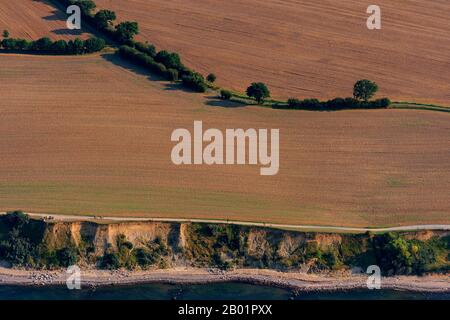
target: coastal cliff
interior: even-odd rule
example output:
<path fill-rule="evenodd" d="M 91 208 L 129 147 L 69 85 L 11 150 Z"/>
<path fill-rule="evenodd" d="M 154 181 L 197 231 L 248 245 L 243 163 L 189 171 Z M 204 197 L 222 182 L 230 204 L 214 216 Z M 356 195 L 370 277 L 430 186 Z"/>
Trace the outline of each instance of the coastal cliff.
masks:
<path fill-rule="evenodd" d="M 287 271 L 302 271 L 311 273 L 330 270 L 364 270 L 370 265 L 378 265 L 385 275 L 436 273 L 444 273 L 449 271 L 450 231 L 430 231 L 377 234 L 344 234 L 288 231 L 268 228 L 219 224 L 145 222 L 101 223 L 77 221 L 75 222 L 34 220 L 20 213 L 14 213 L 0 217 L 0 260 L 8 262 L 14 266 L 23 266 L 38 269 L 53 269 L 75 264 L 103 269 L 117 269 L 124 268 L 132 270 L 161 269 L 179 267 L 217 267 L 223 269 L 245 268 L 268 269 Z"/>

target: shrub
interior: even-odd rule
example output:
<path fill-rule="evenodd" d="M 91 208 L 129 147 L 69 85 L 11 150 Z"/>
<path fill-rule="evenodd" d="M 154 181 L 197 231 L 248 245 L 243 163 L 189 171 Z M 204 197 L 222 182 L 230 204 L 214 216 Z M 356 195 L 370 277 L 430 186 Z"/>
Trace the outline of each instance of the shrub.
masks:
<path fill-rule="evenodd" d="M 326 108 L 330 109 L 334 109 L 337 110 L 346 108 L 346 104 L 345 99 L 341 98 L 336 98 L 331 100 L 330 100 L 326 102 Z"/>
<path fill-rule="evenodd" d="M 84 41 L 78 38 L 74 39 L 76 40 L 69 40 L 68 45 L 68 53 L 73 54 L 82 54 L 84 51 Z"/>
<path fill-rule="evenodd" d="M 2 241 L 0 244 L 0 255 L 15 266 L 23 266 L 28 264 L 33 259 L 34 253 L 33 247 L 29 241 L 21 235 L 19 228 L 13 228 L 8 234 L 7 239 Z"/>
<path fill-rule="evenodd" d="M 59 266 L 66 267 L 77 264 L 78 258 L 78 251 L 75 247 L 71 246 L 61 249 L 56 252 L 56 256 L 58 261 Z"/>
<path fill-rule="evenodd" d="M 366 102 L 373 97 L 378 90 L 378 86 L 376 83 L 369 80 L 363 79 L 365 80 L 360 80 L 355 83 L 353 93 L 354 98 L 361 100 L 366 101 Z"/>
<path fill-rule="evenodd" d="M 87 53 L 97 52 L 103 50 L 106 44 L 104 40 L 100 38 L 89 38 L 84 42 L 84 46 Z"/>
<path fill-rule="evenodd" d="M 207 88 L 204 78 L 201 74 L 194 72 L 192 72 L 187 75 L 184 75 L 182 78 L 183 85 L 197 92 L 205 92 Z"/>
<path fill-rule="evenodd" d="M 14 211 L 7 212 L 7 214 L 3 217 L 9 229 L 17 228 L 19 229 L 26 225 L 30 222 L 30 220 L 29 216 L 22 211 L 18 210 Z"/>
<path fill-rule="evenodd" d="M 17 39 L 7 38 L 2 40 L 0 44 L 5 50 L 38 51 L 59 54 L 80 54 L 96 52 L 102 50 L 106 45 L 104 40 L 99 38 L 91 38 L 84 41 L 78 38 L 67 42 L 64 40 L 58 40 L 53 42 L 47 37 L 45 37 L 31 42 L 24 39 Z"/>
<path fill-rule="evenodd" d="M 32 49 L 31 48 L 33 43 L 27 40 L 23 39 L 17 39 L 16 42 L 16 48 L 19 50 L 24 50 L 24 51 Z"/>
<path fill-rule="evenodd" d="M 127 59 L 131 59 L 132 58 L 138 53 L 136 49 L 130 47 L 125 45 L 123 45 L 119 47 L 118 54 L 123 58 Z"/>
<path fill-rule="evenodd" d="M 156 257 L 149 249 L 139 248 L 137 249 L 136 250 L 136 260 L 138 264 L 139 265 L 144 268 L 146 268 L 156 263 L 156 262 L 159 257 Z"/>
<path fill-rule="evenodd" d="M 447 244 L 441 239 L 431 239 L 426 241 L 422 241 L 414 239 L 408 239 L 397 233 L 389 233 L 384 235 L 373 237 L 373 246 L 376 254 L 377 262 L 383 272 L 388 275 L 397 274 L 420 274 L 430 269 L 430 267 L 438 261 L 438 259 L 448 252 Z"/>
<path fill-rule="evenodd" d="M 224 89 L 220 91 L 220 98 L 223 100 L 230 100 L 232 96 L 232 93 L 230 91 L 226 90 L 225 91 Z"/>
<path fill-rule="evenodd" d="M 89 16 L 90 15 L 92 10 L 96 8 L 96 4 L 91 0 L 80 0 L 75 3 L 77 5 L 78 5 L 83 13 L 84 14 Z"/>
<path fill-rule="evenodd" d="M 30 238 L 31 234 L 28 232 L 30 229 L 30 220 L 28 216 L 21 211 L 14 211 L 12 212 L 8 212 L 5 216 L 1 217 L 2 222 L 4 223 L 9 231 L 0 243 L 0 257 L 1 257 L 9 262 L 14 266 L 34 266 L 34 262 L 36 255 L 36 249 Z"/>
<path fill-rule="evenodd" d="M 215 82 L 217 78 L 215 74 L 212 73 L 207 76 L 207 81 L 213 83 Z"/>
<path fill-rule="evenodd" d="M 167 69 L 163 64 L 153 61 L 149 64 L 149 66 L 150 70 L 162 76 L 166 75 Z"/>
<path fill-rule="evenodd" d="M 177 81 L 179 76 L 179 74 L 177 70 L 175 69 L 167 69 L 166 74 L 166 79 L 170 81 Z"/>
<path fill-rule="evenodd" d="M 9 38 L 9 34 L 10 35 L 8 30 L 4 30 L 3 33 L 3 38 Z"/>
<path fill-rule="evenodd" d="M 132 40 L 134 36 L 138 34 L 139 30 L 138 23 L 136 22 L 125 21 L 118 24 L 115 28 L 115 35 L 117 40 L 122 43 L 126 43 Z"/>
<path fill-rule="evenodd" d="M 329 269 L 334 270 L 332 269 L 337 269 L 340 264 L 339 258 L 336 252 L 334 251 L 328 251 L 324 253 L 321 255 L 323 262 Z"/>
<path fill-rule="evenodd" d="M 164 50 L 159 52 L 158 53 L 155 57 L 155 61 L 159 62 L 163 64 L 168 68 L 176 69 L 178 70 L 181 66 L 182 68 L 181 60 L 178 54 L 176 53 L 171 53 L 167 51 Z"/>
<path fill-rule="evenodd" d="M 301 100 L 293 98 L 288 99 L 288 108 L 291 109 L 295 109 L 314 110 L 318 110 L 322 108 L 322 104 L 319 100 L 315 99 L 307 99 Z"/>
<path fill-rule="evenodd" d="M 16 45 L 17 41 L 16 39 L 8 38 L 4 39 L 3 39 L 1 43 L 3 48 L 7 50 L 14 50 L 16 49 Z"/>
<path fill-rule="evenodd" d="M 45 51 L 47 50 L 51 50 L 51 47 L 53 43 L 50 38 L 46 37 L 43 37 L 34 42 L 34 48 L 32 49 Z"/>
<path fill-rule="evenodd" d="M 247 88 L 246 92 L 249 97 L 253 97 L 257 102 L 259 104 L 263 103 L 264 99 L 270 97 L 270 92 L 266 85 L 265 84 L 260 82 L 261 83 L 253 83 Z"/>
<path fill-rule="evenodd" d="M 166 245 L 160 238 L 156 238 L 153 242 L 148 242 L 145 248 L 140 248 L 136 249 L 135 254 L 137 264 L 144 268 L 146 268 L 157 263 L 159 264 L 159 267 L 164 267 L 166 264 L 162 256 L 166 256 L 170 253 Z"/>
<path fill-rule="evenodd" d="M 156 53 L 156 49 L 154 45 L 140 42 L 136 42 L 135 41 L 134 46 L 137 50 L 142 52 L 148 55 L 153 58 L 155 57 Z"/>
<path fill-rule="evenodd" d="M 346 105 L 348 109 L 355 109 L 360 107 L 361 106 L 359 101 L 357 99 L 353 98 L 345 98 L 344 100 Z"/>
<path fill-rule="evenodd" d="M 109 269 L 111 270 L 118 269 L 121 267 L 119 258 L 117 253 L 115 252 L 106 252 L 102 259 L 101 266 L 104 269 Z"/>
<path fill-rule="evenodd" d="M 155 73 L 166 78 L 167 74 L 167 68 L 162 64 L 157 62 L 152 58 L 150 56 L 143 53 L 129 46 L 124 45 L 119 48 L 118 54 L 123 58 L 140 65 L 146 68 L 150 71 Z"/>
<path fill-rule="evenodd" d="M 116 20 L 116 15 L 114 11 L 108 10 L 101 10 L 96 13 L 94 17 L 94 21 L 98 29 L 102 30 L 105 29 L 111 25 L 114 20 Z"/>
<path fill-rule="evenodd" d="M 51 50 L 55 52 L 60 53 L 62 54 L 67 52 L 68 45 L 66 41 L 64 40 L 58 40 L 53 43 L 51 47 Z"/>
<path fill-rule="evenodd" d="M 387 98 L 385 98 L 373 101 L 360 101 L 354 98 L 337 98 L 329 100 L 326 102 L 321 102 L 316 99 L 309 99 L 301 100 L 294 98 L 290 98 L 287 102 L 287 106 L 281 105 L 280 104 L 274 105 L 274 108 L 279 109 L 292 109 L 315 110 L 327 110 L 334 111 L 332 110 L 355 109 L 368 109 L 385 108 L 390 105 L 390 100 Z"/>
<path fill-rule="evenodd" d="M 373 101 L 373 105 L 377 108 L 386 108 L 390 106 L 391 104 L 391 103 L 390 99 L 386 98 L 381 98 L 383 99 L 380 99 Z"/>
<path fill-rule="evenodd" d="M 179 75 L 180 78 L 186 75 L 190 75 L 193 71 L 191 70 L 187 67 L 183 65 L 181 65 L 179 69 L 178 67 Z"/>
<path fill-rule="evenodd" d="M 322 106 L 321 102 L 317 99 L 304 99 L 302 103 L 303 107 L 307 109 L 320 109 Z"/>

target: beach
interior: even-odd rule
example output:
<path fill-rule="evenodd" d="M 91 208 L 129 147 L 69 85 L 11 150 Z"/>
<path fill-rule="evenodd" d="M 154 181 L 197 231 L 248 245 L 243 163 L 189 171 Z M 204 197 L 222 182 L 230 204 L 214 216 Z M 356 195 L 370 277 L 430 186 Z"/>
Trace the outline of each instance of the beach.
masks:
<path fill-rule="evenodd" d="M 85 288 L 115 285 L 129 285 L 149 283 L 186 284 L 202 284 L 222 282 L 239 282 L 286 288 L 298 291 L 327 291 L 361 289 L 367 288 L 367 274 L 351 274 L 351 272 L 338 272 L 318 274 L 313 274 L 301 272 L 281 272 L 273 270 L 251 269 L 240 269 L 225 271 L 215 269 L 182 267 L 168 269 L 139 271 L 118 270 L 114 271 L 93 269 L 81 269 L 81 286 Z M 69 275 L 63 270 L 29 270 L 0 267 L 0 285 L 38 286 L 65 285 Z M 450 277 L 447 273 L 442 275 L 409 276 L 381 277 L 381 288 L 397 290 L 423 292 L 450 292 Z"/>

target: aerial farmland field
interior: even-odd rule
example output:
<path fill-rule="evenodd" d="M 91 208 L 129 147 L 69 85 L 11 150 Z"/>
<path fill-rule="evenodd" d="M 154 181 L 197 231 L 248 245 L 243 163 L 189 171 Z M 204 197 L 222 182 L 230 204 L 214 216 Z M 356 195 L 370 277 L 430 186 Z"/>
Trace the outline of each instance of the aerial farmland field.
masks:
<path fill-rule="evenodd" d="M 142 68 L 120 59 L 110 48 L 101 53 L 84 56 L 53 56 L 0 54 L 0 146 L 3 156 L 0 166 L 0 211 L 19 209 L 34 212 L 88 215 L 187 218 L 210 218 L 273 223 L 360 226 L 390 226 L 449 222 L 450 166 L 449 113 L 420 110 L 360 110 L 325 112 L 276 110 L 220 100 L 214 91 L 196 94 L 155 77 Z M 325 0 L 314 4 L 297 1 L 292 12 L 288 3 L 271 3 L 272 15 L 264 3 L 256 1 L 218 3 L 212 0 L 191 2 L 129 1 L 120 2 L 98 0 L 96 6 L 115 9 L 121 19 L 134 18 L 141 24 L 140 39 L 147 39 L 168 50 L 179 50 L 187 66 L 217 73 L 218 82 L 240 90 L 251 80 L 267 81 L 276 98 L 296 94 L 325 98 L 350 91 L 354 80 L 371 75 L 381 86 L 381 94 L 407 101 L 449 102 L 448 60 L 450 41 L 445 35 L 449 25 L 439 12 L 443 3 L 438 1 L 426 9 L 434 18 L 421 17 L 421 0 L 395 7 L 386 4 L 386 28 L 392 28 L 388 36 L 370 36 L 363 31 L 354 33 L 352 28 L 359 6 L 353 1 L 344 1 L 337 14 L 325 8 Z M 276 176 L 260 176 L 259 167 L 250 165 L 232 166 L 176 166 L 170 159 L 172 146 L 171 133 L 177 128 L 191 128 L 198 119 L 207 127 L 222 130 L 229 128 L 280 128 L 280 170 Z M 0 26 L 7 25 L 11 33 L 34 39 L 39 36 L 56 37 L 55 28 L 64 24 L 64 17 L 49 1 L 18 1 L 19 11 L 9 4 L 1 7 Z M 416 30 L 404 21 L 415 11 L 425 29 Z M 394 8 L 403 19 L 398 24 L 391 21 Z M 414 32 L 416 50 L 411 50 L 409 39 Z M 284 15 L 283 23 L 275 24 L 277 15 Z M 248 14 L 249 7 L 255 7 L 255 14 Z M 28 23 L 39 26 L 30 31 Z M 192 17 L 184 21 L 186 12 Z M 296 19 L 304 12 L 305 19 Z M 433 40 L 427 37 L 432 30 Z"/>
<path fill-rule="evenodd" d="M 0 6 L 0 30 L 8 30 L 11 37 L 18 38 L 23 38 L 29 40 L 35 40 L 41 37 L 49 37 L 53 39 L 72 39 L 76 37 L 85 38 L 90 34 L 80 30 L 68 30 L 66 26 L 66 14 L 52 6 L 48 1 L 42 0 L 35 1 L 29 0 L 16 0 L 12 1 L 2 0 Z"/>
<path fill-rule="evenodd" d="M 272 300 L 397 299 L 450 300 L 450 25 L 448 0 L 378 0 L 376 4 L 355 0 L 168 0 L 0 0 L 0 300 L 110 300 L 129 299 L 159 300 L 266 300 L 270 304 L 222 305 L 222 316 L 248 314 L 276 315 L 280 309 L 271 312 Z M 164 312 L 182 318 L 220 315 L 219 308 L 176 303 L 164 306 Z"/>
<path fill-rule="evenodd" d="M 275 110 L 257 107 L 226 108 L 217 106 L 213 96 L 172 90 L 169 83 L 150 80 L 109 54 L 81 57 L 57 57 L 6 55 L 0 56 L 1 91 L 0 146 L 3 156 L 0 165 L 0 210 L 22 209 L 31 212 L 136 216 L 231 219 L 254 221 L 331 225 L 374 226 L 448 222 L 450 185 L 449 138 L 450 122 L 448 113 L 408 110 L 345 111 L 333 113 Z M 191 128 L 194 120 L 200 120 L 208 127 L 221 128 L 236 127 L 281 128 L 280 174 L 269 177 L 260 176 L 256 166 L 193 166 L 178 167 L 170 162 L 172 128 Z"/>
<path fill-rule="evenodd" d="M 380 95 L 399 101 L 412 101 L 450 106 L 450 24 L 447 0 L 420 1 L 405 1 L 379 0 L 376 4 L 382 7 L 382 32 L 373 32 L 365 27 L 369 2 L 357 0 L 302 0 L 280 1 L 254 0 L 176 0 L 172 1 L 158 0 L 97 0 L 98 8 L 110 8 L 116 11 L 121 20 L 136 20 L 140 25 L 141 32 L 137 39 L 147 40 L 162 48 L 180 53 L 187 65 L 205 74 L 212 72 L 218 76 L 217 84 L 243 91 L 250 82 L 261 81 L 268 84 L 275 98 L 331 98 L 351 95 L 351 88 L 356 79 L 371 78 L 380 85 Z"/>

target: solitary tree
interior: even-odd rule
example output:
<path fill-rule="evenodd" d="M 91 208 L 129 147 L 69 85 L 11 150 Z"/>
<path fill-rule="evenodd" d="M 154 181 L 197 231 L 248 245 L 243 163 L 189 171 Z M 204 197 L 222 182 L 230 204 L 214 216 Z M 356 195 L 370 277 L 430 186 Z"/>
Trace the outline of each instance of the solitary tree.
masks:
<path fill-rule="evenodd" d="M 108 10 L 99 10 L 95 15 L 95 21 L 99 29 L 104 29 L 111 25 L 114 20 L 116 19 L 116 15 L 114 11 Z"/>
<path fill-rule="evenodd" d="M 134 36 L 139 33 L 139 29 L 138 24 L 137 22 L 132 22 L 126 21 L 119 23 L 116 27 L 116 35 L 118 40 L 123 43 L 127 42 L 133 39 Z"/>
<path fill-rule="evenodd" d="M 253 83 L 247 88 L 246 92 L 249 97 L 253 97 L 257 102 L 258 104 L 262 104 L 266 98 L 270 97 L 270 92 L 266 85 L 263 83 Z"/>
<path fill-rule="evenodd" d="M 10 35 L 8 30 L 4 30 L 3 33 L 3 38 L 9 38 L 9 34 Z"/>
<path fill-rule="evenodd" d="M 354 98 L 361 100 L 366 101 L 366 102 L 373 97 L 378 90 L 378 86 L 376 83 L 369 80 L 363 79 L 365 80 L 360 80 L 355 83 L 353 93 Z"/>
<path fill-rule="evenodd" d="M 207 76 L 207 81 L 213 83 L 215 82 L 217 78 L 215 74 L 212 73 Z"/>

